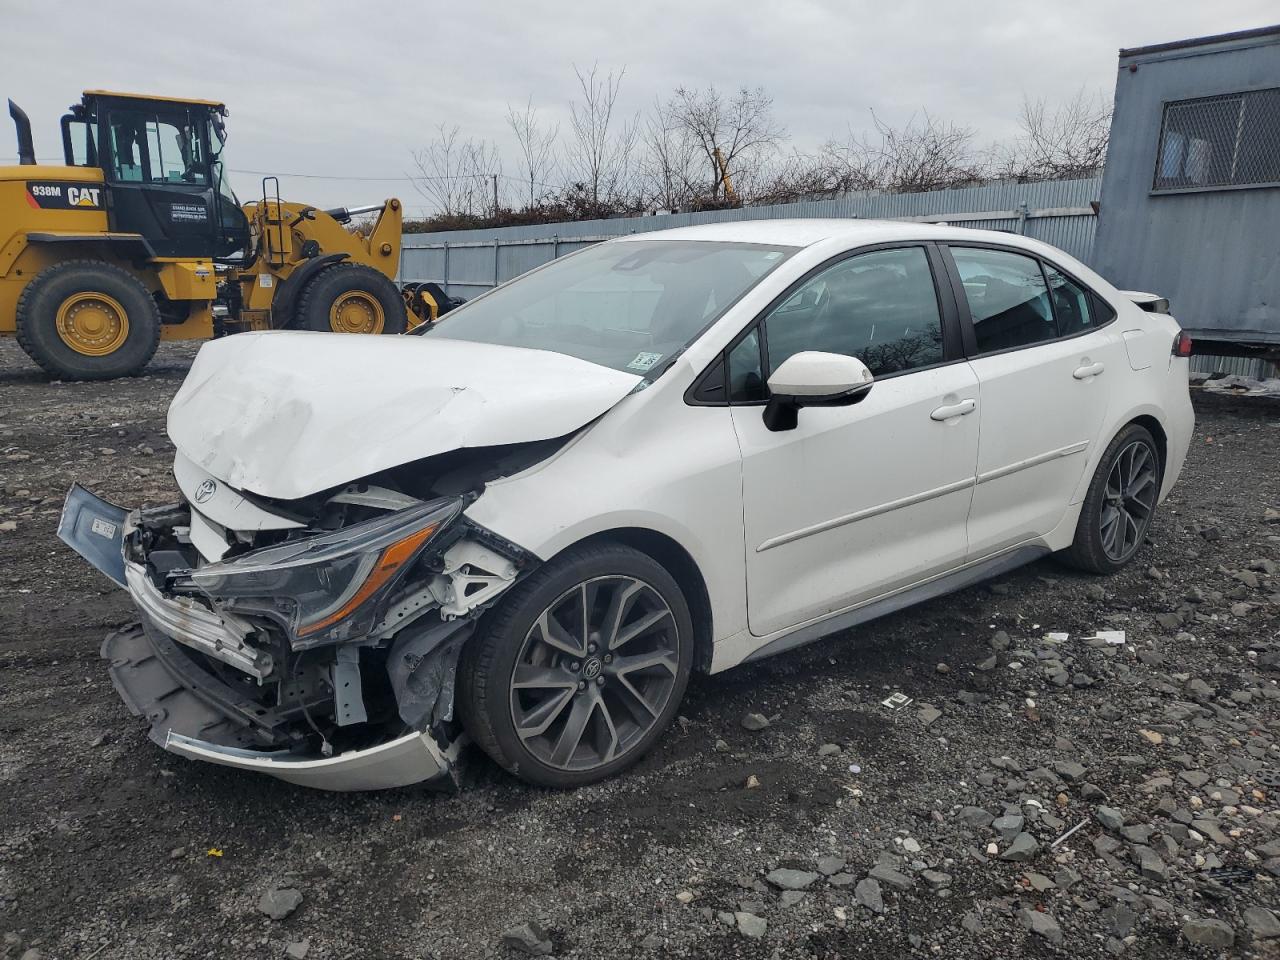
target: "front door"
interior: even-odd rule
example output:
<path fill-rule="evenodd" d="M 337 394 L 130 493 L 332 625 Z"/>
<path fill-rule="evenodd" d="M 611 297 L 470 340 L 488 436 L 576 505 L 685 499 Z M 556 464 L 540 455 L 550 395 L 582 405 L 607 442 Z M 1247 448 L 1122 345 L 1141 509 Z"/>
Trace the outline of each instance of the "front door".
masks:
<path fill-rule="evenodd" d="M 1129 369 L 1122 340 L 1112 327 L 1099 326 L 1111 317 L 1099 315 L 1101 305 L 1085 289 L 1051 265 L 1014 251 L 953 245 L 949 249 L 965 295 L 961 308 L 971 316 L 971 365 L 978 378 L 982 396 L 977 476 L 968 529 L 970 557 L 976 560 L 1023 541 L 1044 536 L 1063 519 L 1096 444 L 1107 442 L 1100 435 L 1108 404 L 1108 384 Z"/>
<path fill-rule="evenodd" d="M 213 185 L 205 133 L 207 112 L 202 108 L 185 109 L 176 105 L 155 105 L 140 101 L 138 105 L 113 104 L 107 107 L 101 140 L 107 147 L 102 153 L 107 187 L 109 225 L 112 231 L 141 234 L 159 257 L 213 257 L 219 232 L 216 204 L 217 186 Z"/>
<path fill-rule="evenodd" d="M 817 271 L 788 292 L 728 354 L 730 404 L 743 459 L 743 500 L 750 632 L 760 637 L 842 610 L 962 563 L 966 552 L 965 523 L 971 497 L 978 443 L 978 383 L 944 322 L 927 247 L 911 246 L 855 254 Z M 802 408 L 795 430 L 772 432 L 763 423 L 762 408 L 768 374 L 789 356 L 806 349 L 858 356 L 877 378 L 867 397 L 855 406 Z"/>

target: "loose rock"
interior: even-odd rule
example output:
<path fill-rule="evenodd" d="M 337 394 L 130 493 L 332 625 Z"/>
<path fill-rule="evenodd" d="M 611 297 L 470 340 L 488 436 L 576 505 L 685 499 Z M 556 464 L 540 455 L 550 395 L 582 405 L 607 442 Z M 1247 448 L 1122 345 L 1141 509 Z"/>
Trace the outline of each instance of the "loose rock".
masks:
<path fill-rule="evenodd" d="M 505 946 L 530 956 L 546 956 L 551 954 L 554 948 L 548 932 L 538 921 L 528 921 L 503 932 L 502 942 Z"/>
<path fill-rule="evenodd" d="M 279 888 L 273 887 L 262 894 L 258 903 L 258 909 L 273 920 L 279 921 L 291 915 L 303 903 L 303 895 L 297 889 L 290 887 Z"/>
<path fill-rule="evenodd" d="M 1023 862 L 1033 859 L 1039 852 L 1040 848 L 1038 843 L 1032 835 L 1024 832 L 1017 835 L 1001 856 L 1004 861 Z"/>
<path fill-rule="evenodd" d="M 1280 937 L 1280 922 L 1272 911 L 1262 907 L 1252 906 L 1245 909 L 1242 914 L 1245 923 L 1253 937 L 1259 940 L 1272 939 Z"/>
<path fill-rule="evenodd" d="M 1193 943 L 1219 949 L 1226 949 L 1233 945 L 1235 938 L 1235 933 L 1232 927 L 1220 920 L 1205 918 L 1200 919 L 1189 919 L 1183 924 L 1181 931 L 1184 937 Z"/>
<path fill-rule="evenodd" d="M 1110 830 L 1117 831 L 1123 827 L 1125 819 L 1124 813 L 1118 809 L 1107 806 L 1098 806 L 1095 810 L 1095 817 L 1104 827 Z"/>
<path fill-rule="evenodd" d="M 846 859 L 834 856 L 826 856 L 819 859 L 816 864 L 818 872 L 829 877 L 842 871 L 846 865 Z"/>
<path fill-rule="evenodd" d="M 765 879 L 770 885 L 782 890 L 804 890 L 820 877 L 820 873 L 783 868 L 774 870 L 767 874 Z"/>
<path fill-rule="evenodd" d="M 1025 908 L 1018 912 L 1018 918 L 1021 924 L 1035 934 L 1046 939 L 1053 944 L 1060 944 L 1063 940 L 1063 933 L 1055 919 L 1048 914 L 1033 909 Z"/>
<path fill-rule="evenodd" d="M 883 914 L 885 910 L 880 884 L 873 877 L 868 877 L 859 881 L 854 888 L 854 896 L 858 903 L 878 914 Z"/>
<path fill-rule="evenodd" d="M 877 889 L 879 889 L 878 884 L 882 883 L 897 890 L 906 890 L 911 888 L 915 882 L 912 877 L 903 874 L 884 864 L 878 864 L 869 871 L 869 878 L 877 882 Z"/>
<path fill-rule="evenodd" d="M 766 935 L 768 925 L 766 920 L 753 914 L 745 912 L 735 912 L 734 917 L 739 933 L 750 939 L 761 939 Z"/>

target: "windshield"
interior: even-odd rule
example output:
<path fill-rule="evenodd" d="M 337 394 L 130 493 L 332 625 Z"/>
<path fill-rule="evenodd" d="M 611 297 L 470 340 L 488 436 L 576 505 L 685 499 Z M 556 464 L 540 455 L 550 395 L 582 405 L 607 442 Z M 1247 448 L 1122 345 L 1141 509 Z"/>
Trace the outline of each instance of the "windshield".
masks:
<path fill-rule="evenodd" d="M 226 131 L 221 117 L 215 114 L 210 117 L 208 132 L 212 157 L 212 172 L 216 193 L 215 201 L 218 230 L 218 244 L 215 255 L 218 260 L 232 259 L 237 253 L 246 256 L 249 239 L 248 223 L 237 198 L 226 176 Z"/>
<path fill-rule="evenodd" d="M 672 240 L 641 240 L 600 244 L 553 263 L 447 314 L 423 335 L 558 352 L 618 370 L 644 375 L 684 349 L 691 341 L 738 298 L 790 255 L 795 248 L 755 244 Z"/>
<path fill-rule="evenodd" d="M 213 171 L 218 193 L 227 201 L 238 209 L 240 204 L 225 176 L 225 147 L 226 143 L 225 130 L 219 118 L 212 118 L 209 127 L 209 133 L 213 157 Z"/>

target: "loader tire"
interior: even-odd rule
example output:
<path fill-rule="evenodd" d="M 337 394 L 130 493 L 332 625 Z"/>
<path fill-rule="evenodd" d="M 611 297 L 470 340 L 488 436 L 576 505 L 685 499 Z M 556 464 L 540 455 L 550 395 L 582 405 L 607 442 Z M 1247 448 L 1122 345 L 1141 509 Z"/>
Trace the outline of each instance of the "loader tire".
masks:
<path fill-rule="evenodd" d="M 296 328 L 325 332 L 349 333 L 400 334 L 406 332 L 407 318 L 403 298 L 393 282 L 377 270 L 361 264 L 340 263 L 324 270 L 307 284 L 301 295 L 293 324 Z"/>
<path fill-rule="evenodd" d="M 22 291 L 16 310 L 16 334 L 20 347 L 53 378 L 64 380 L 103 380 L 137 375 L 145 368 L 157 349 L 161 330 L 161 320 L 157 304 L 145 286 L 128 272 L 112 264 L 91 260 L 70 260 L 44 269 Z"/>

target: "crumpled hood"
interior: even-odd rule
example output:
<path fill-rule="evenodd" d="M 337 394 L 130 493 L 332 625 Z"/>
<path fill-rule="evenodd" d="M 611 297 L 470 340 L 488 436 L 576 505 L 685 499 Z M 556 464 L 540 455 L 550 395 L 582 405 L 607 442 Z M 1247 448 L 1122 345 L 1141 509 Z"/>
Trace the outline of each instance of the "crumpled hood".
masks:
<path fill-rule="evenodd" d="M 419 336 L 369 336 L 282 331 L 238 334 L 204 344 L 170 407 L 167 431 L 180 453 L 232 487 L 277 499 L 293 500 L 400 464 L 452 450 L 548 439 L 568 434 L 607 411 L 634 388 L 642 378 L 558 353 Z"/>

